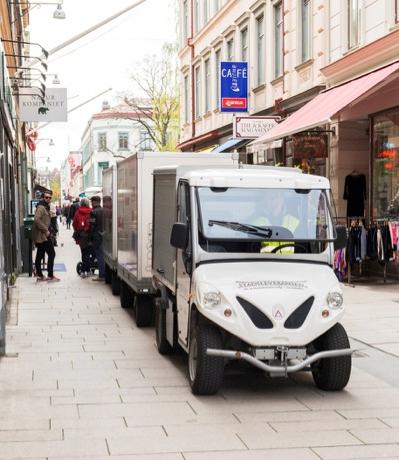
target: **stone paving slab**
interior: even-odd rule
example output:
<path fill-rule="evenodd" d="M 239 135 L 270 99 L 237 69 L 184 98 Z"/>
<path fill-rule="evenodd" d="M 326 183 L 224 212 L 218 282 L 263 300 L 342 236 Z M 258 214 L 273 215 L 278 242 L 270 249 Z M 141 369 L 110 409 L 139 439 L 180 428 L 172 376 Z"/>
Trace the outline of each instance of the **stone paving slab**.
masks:
<path fill-rule="evenodd" d="M 81 256 L 68 231 L 61 229 L 61 240 L 65 245 L 57 249 L 57 261 L 66 263 L 67 271 L 59 274 L 63 281 L 56 284 L 39 284 L 27 277 L 20 277 L 12 294 L 10 323 L 7 329 L 7 352 L 16 354 L 0 360 L 0 460 L 78 460 L 132 459 L 137 460 L 231 460 L 399 458 L 399 388 L 355 365 L 358 359 L 367 359 L 367 350 L 354 362 L 352 378 L 346 390 L 338 393 L 326 393 L 314 387 L 311 376 L 303 374 L 287 379 L 269 379 L 259 372 L 232 367 L 227 369 L 224 385 L 218 395 L 204 398 L 193 396 L 187 382 L 187 362 L 184 354 L 168 357 L 160 356 L 155 349 L 153 328 L 138 329 L 129 310 L 121 309 L 118 297 L 112 296 L 109 287 L 78 278 L 74 267 Z M 396 286 L 371 286 L 343 287 L 348 307 L 344 323 L 351 336 L 395 356 L 399 346 L 399 292 Z"/>

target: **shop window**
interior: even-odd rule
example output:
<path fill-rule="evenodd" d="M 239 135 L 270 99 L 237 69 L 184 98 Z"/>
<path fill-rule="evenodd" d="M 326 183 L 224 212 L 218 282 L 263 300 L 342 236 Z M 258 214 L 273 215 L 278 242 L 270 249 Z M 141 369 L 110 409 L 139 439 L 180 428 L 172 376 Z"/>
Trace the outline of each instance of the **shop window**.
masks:
<path fill-rule="evenodd" d="M 389 216 L 399 216 L 399 160 L 398 156 L 399 152 L 399 109 L 384 113 L 373 118 L 373 182 L 372 205 L 372 214 L 374 218 Z"/>
<path fill-rule="evenodd" d="M 305 173 L 326 176 L 327 171 L 326 166 L 326 162 L 328 154 L 328 142 L 327 135 L 317 133 L 306 134 L 300 133 L 291 137 L 286 143 L 286 156 L 285 160 L 286 166 L 300 168 Z"/>

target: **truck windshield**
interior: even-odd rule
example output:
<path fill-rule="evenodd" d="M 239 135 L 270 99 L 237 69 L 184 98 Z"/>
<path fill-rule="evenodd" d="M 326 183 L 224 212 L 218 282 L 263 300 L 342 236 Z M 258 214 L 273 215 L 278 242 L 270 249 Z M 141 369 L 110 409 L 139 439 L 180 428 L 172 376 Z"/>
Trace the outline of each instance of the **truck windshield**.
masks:
<path fill-rule="evenodd" d="M 198 187 L 197 192 L 199 215 L 199 225 L 200 237 L 207 240 L 235 240 L 297 242 L 326 242 L 334 239 L 332 220 L 326 190 L 310 189 L 282 189 Z"/>

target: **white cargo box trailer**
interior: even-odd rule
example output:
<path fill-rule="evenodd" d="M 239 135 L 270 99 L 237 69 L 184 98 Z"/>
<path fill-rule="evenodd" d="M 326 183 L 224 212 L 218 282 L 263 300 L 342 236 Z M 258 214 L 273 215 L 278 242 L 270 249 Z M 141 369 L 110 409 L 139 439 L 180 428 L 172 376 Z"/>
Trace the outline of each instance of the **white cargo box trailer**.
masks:
<path fill-rule="evenodd" d="M 117 164 L 117 206 L 115 218 L 117 223 L 112 240 L 112 247 L 117 247 L 117 258 L 116 271 L 111 262 L 107 262 L 107 276 L 114 279 L 114 291 L 119 284 L 122 308 L 133 306 L 138 327 L 152 324 L 154 315 L 153 297 L 155 290 L 152 284 L 151 264 L 152 260 L 152 232 L 153 170 L 158 167 L 175 165 L 210 166 L 238 164 L 238 153 L 208 153 L 140 152 L 125 159 Z"/>

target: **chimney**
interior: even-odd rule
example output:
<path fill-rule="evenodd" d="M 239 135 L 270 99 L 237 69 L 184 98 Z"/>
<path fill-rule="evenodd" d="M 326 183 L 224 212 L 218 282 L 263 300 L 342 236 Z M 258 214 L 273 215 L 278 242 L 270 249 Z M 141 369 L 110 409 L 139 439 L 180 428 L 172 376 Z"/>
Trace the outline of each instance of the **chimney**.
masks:
<path fill-rule="evenodd" d="M 106 100 L 102 102 L 102 111 L 108 110 L 110 109 L 110 105 L 108 101 Z"/>

